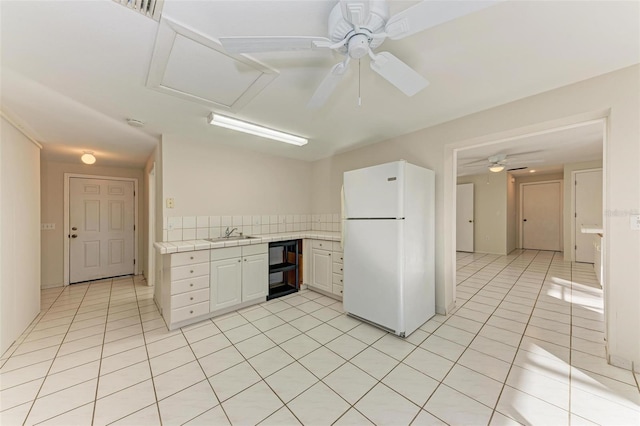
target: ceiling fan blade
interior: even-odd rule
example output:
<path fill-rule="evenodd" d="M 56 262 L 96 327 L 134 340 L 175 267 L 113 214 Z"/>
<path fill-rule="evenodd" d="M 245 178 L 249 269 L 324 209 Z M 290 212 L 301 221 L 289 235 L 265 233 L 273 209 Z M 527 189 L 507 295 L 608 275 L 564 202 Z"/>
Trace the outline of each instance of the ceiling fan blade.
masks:
<path fill-rule="evenodd" d="M 226 52 L 234 54 L 247 53 L 285 51 L 290 51 L 320 49 L 331 43 L 329 39 L 323 37 L 307 36 L 294 37 L 284 36 L 259 36 L 255 37 L 226 37 L 218 38 Z"/>
<path fill-rule="evenodd" d="M 377 73 L 408 96 L 412 96 L 428 86 L 429 82 L 407 65 L 389 52 L 382 52 L 372 57 L 371 64 L 371 68 Z"/>
<path fill-rule="evenodd" d="M 390 39 L 397 40 L 425 30 L 443 23 L 466 15 L 484 9 L 502 0 L 453 1 L 433 1 L 425 0 L 391 17 L 388 21 L 386 25 L 385 31 Z"/>
<path fill-rule="evenodd" d="M 368 0 L 362 0 L 358 1 L 350 0 L 340 0 L 340 3 L 342 14 L 345 20 L 350 23 L 356 27 L 360 27 L 366 23 L 370 15 L 370 4 Z"/>
<path fill-rule="evenodd" d="M 349 57 L 345 61 L 334 65 L 330 71 L 325 77 L 318 87 L 309 101 L 306 108 L 318 108 L 324 105 L 339 83 L 348 69 Z"/>
<path fill-rule="evenodd" d="M 486 165 L 488 163 L 486 159 L 480 159 L 482 160 L 477 160 L 462 164 L 459 165 L 459 167 L 477 167 Z"/>

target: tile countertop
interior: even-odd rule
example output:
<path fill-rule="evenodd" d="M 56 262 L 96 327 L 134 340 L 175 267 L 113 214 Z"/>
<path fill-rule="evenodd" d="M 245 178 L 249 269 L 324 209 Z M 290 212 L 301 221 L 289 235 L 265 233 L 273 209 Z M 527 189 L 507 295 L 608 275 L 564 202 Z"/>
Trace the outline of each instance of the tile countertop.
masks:
<path fill-rule="evenodd" d="M 317 231 L 300 231 L 298 232 L 258 235 L 250 235 L 254 238 L 242 240 L 223 241 L 211 242 L 204 240 L 195 240 L 168 242 L 157 242 L 153 245 L 159 250 L 161 254 L 166 254 L 199 250 L 204 250 L 228 247 L 268 243 L 274 241 L 280 241 L 300 239 L 315 239 L 331 241 L 341 241 L 341 232 Z"/>
<path fill-rule="evenodd" d="M 602 234 L 603 230 L 602 226 L 593 224 L 595 225 L 581 225 L 581 232 L 583 233 L 598 234 Z"/>

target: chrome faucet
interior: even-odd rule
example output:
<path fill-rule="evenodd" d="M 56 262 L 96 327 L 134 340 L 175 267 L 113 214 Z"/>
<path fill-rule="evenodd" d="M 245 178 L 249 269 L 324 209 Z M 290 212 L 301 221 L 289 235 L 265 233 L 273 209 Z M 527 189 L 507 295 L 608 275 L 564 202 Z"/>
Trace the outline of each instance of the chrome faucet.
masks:
<path fill-rule="evenodd" d="M 230 229 L 232 230 L 230 232 L 229 227 L 227 227 L 225 231 L 224 239 L 225 238 L 229 238 L 233 232 L 237 230 L 237 228 Z"/>

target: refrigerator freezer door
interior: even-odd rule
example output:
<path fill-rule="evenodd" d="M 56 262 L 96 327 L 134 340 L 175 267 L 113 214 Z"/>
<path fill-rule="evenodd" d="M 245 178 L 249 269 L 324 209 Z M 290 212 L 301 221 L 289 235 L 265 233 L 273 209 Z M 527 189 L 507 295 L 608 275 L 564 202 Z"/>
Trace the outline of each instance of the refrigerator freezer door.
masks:
<path fill-rule="evenodd" d="M 344 218 L 404 218 L 403 205 L 404 160 L 366 168 L 350 171 L 344 173 Z"/>
<path fill-rule="evenodd" d="M 393 330 L 397 333 L 402 331 L 400 306 L 401 256 L 400 237 L 402 233 L 403 220 L 347 220 L 344 253 L 344 280 L 343 301 L 345 311 L 386 328 Z"/>

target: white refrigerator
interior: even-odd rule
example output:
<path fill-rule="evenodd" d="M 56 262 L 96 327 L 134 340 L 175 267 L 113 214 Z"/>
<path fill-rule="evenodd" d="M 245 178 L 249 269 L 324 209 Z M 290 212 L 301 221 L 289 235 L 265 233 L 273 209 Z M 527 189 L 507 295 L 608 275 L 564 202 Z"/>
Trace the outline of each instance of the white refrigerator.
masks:
<path fill-rule="evenodd" d="M 347 313 L 390 331 L 399 336 L 406 337 L 435 314 L 434 227 L 435 176 L 433 171 L 401 161 L 345 172 L 343 183 L 343 220 L 344 276 L 343 303 Z"/>

